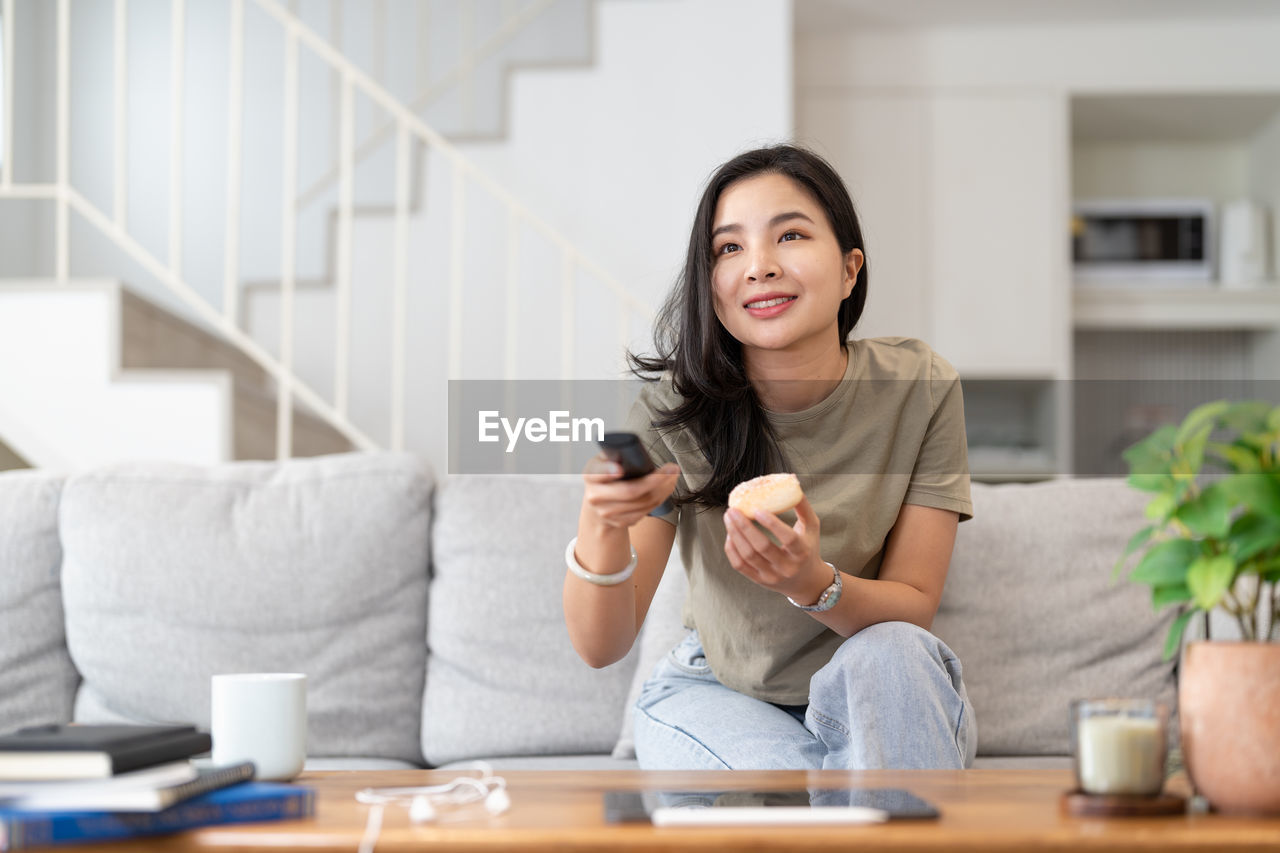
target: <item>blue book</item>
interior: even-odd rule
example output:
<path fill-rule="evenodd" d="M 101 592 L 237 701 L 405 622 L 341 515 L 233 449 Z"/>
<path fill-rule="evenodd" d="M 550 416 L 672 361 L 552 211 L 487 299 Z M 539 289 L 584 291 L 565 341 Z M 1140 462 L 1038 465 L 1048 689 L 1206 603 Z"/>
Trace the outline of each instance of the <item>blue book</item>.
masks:
<path fill-rule="evenodd" d="M 16 850 L 77 842 L 127 838 L 168 833 L 199 827 L 220 824 L 296 819 L 314 814 L 314 791 L 306 787 L 264 782 L 245 782 L 191 798 L 158 812 L 47 812 L 16 809 L 0 809 L 0 851 Z"/>

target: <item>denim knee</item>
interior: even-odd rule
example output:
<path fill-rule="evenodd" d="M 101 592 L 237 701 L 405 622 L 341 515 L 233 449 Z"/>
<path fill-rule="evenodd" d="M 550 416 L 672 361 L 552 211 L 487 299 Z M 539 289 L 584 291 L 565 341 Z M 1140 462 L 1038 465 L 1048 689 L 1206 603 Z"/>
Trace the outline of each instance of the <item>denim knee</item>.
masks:
<path fill-rule="evenodd" d="M 842 666 L 850 666 L 855 669 L 869 667 L 878 669 L 887 662 L 897 659 L 932 658 L 942 665 L 945 657 L 938 647 L 943 645 L 940 640 L 926 630 L 914 624 L 901 621 L 891 621 L 873 624 L 863 629 L 842 643 L 831 660 L 840 662 Z"/>
<path fill-rule="evenodd" d="M 872 624 L 843 642 L 828 663 L 814 675 L 811 684 L 811 697 L 816 693 L 870 692 L 888 700 L 899 690 L 928 690 L 931 680 L 928 674 L 945 675 L 945 679 L 958 694 L 964 696 L 961 664 L 956 655 L 941 640 L 917 625 L 900 621 Z M 889 689 L 893 684 L 898 690 Z"/>
<path fill-rule="evenodd" d="M 923 740 L 915 754 L 893 757 L 891 766 L 946 767 L 952 750 L 958 750 L 963 766 L 971 763 L 976 743 L 976 729 L 963 681 L 960 661 L 950 648 L 927 630 L 906 622 L 886 622 L 869 626 L 842 643 L 828 664 L 813 676 L 810 686 L 810 719 L 824 729 L 858 741 L 870 761 L 879 760 L 897 749 L 893 744 L 867 747 L 866 739 L 880 736 L 888 741 Z M 932 727 L 938 729 L 931 738 L 921 734 Z M 876 721 L 869 730 L 865 721 Z"/>

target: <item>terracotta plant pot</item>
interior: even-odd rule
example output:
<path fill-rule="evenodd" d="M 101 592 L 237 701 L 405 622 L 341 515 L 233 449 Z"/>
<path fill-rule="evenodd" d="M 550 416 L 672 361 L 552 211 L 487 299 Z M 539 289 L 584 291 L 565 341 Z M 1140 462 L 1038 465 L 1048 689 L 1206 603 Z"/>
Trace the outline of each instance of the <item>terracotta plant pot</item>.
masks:
<path fill-rule="evenodd" d="M 1204 796 L 1217 811 L 1236 814 L 1280 815 L 1280 643 L 1234 642 L 1207 641 L 1188 644 L 1179 680 L 1179 711 L 1183 753 L 1190 778 L 1197 792 Z"/>

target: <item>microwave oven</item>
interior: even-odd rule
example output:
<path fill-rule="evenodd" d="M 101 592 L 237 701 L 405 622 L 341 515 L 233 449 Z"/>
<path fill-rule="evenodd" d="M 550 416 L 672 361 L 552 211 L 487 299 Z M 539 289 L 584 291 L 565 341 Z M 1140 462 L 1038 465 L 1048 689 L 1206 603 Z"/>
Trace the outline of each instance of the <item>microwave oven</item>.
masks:
<path fill-rule="evenodd" d="M 1214 273 L 1213 248 L 1214 203 L 1206 199 L 1142 199 L 1138 200 L 1081 200 L 1074 205 L 1072 223 L 1072 256 L 1075 279 L 1081 281 L 1132 280 L 1196 283 L 1210 283 Z"/>

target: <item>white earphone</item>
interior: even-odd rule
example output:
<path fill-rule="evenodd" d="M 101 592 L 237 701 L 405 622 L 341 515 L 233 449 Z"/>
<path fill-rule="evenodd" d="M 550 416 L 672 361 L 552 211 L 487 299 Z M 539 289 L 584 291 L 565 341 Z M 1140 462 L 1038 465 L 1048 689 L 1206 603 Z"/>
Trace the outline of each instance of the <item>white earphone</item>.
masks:
<path fill-rule="evenodd" d="M 383 811 L 386 805 L 398 804 L 407 808 L 411 822 L 415 824 L 430 823 L 438 817 L 440 807 L 460 807 L 480 802 L 488 816 L 497 816 L 507 811 L 511 804 L 504 778 L 493 775 L 491 766 L 484 762 L 475 762 L 471 765 L 481 773 L 480 777 L 460 776 L 445 784 L 433 786 L 390 788 L 368 788 L 358 791 L 355 796 L 358 801 L 372 806 L 360 846 L 360 853 L 371 853 L 381 829 Z"/>

